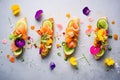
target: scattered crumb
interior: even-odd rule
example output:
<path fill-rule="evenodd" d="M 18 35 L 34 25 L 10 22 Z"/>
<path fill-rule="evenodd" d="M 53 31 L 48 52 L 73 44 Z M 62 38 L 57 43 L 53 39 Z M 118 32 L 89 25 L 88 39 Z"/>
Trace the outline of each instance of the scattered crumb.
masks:
<path fill-rule="evenodd" d="M 1 51 L 0 49 L 0 53 L 3 53 L 2 49 Z"/>
<path fill-rule="evenodd" d="M 31 30 L 34 30 L 35 28 L 35 26 L 31 26 Z"/>
<path fill-rule="evenodd" d="M 11 55 L 9 54 L 7 54 L 7 58 L 9 59 Z"/>
<path fill-rule="evenodd" d="M 60 44 L 56 44 L 56 47 L 59 48 L 62 46 Z"/>
<path fill-rule="evenodd" d="M 114 40 L 118 40 L 118 35 L 116 34 L 112 35 L 114 36 Z"/>
<path fill-rule="evenodd" d="M 88 28 L 92 28 L 92 25 L 88 25 Z"/>
<path fill-rule="evenodd" d="M 84 24 L 85 23 L 81 20 L 80 19 L 80 24 Z"/>
<path fill-rule="evenodd" d="M 115 24 L 115 21 L 113 20 L 110 22 L 113 24 Z"/>
<path fill-rule="evenodd" d="M 28 36 L 27 39 L 30 40 L 31 38 L 32 37 Z"/>
<path fill-rule="evenodd" d="M 66 17 L 69 18 L 71 17 L 70 13 L 66 13 Z"/>
<path fill-rule="evenodd" d="M 15 61 L 15 57 L 9 54 L 8 53 L 6 57 L 10 60 L 9 61 L 12 63 L 16 62 Z"/>
<path fill-rule="evenodd" d="M 93 20 L 92 16 L 91 18 L 90 16 L 88 19 L 89 22 L 92 22 Z"/>
<path fill-rule="evenodd" d="M 56 24 L 59 30 L 62 30 L 63 28 L 64 27 L 60 24 Z"/>
<path fill-rule="evenodd" d="M 3 44 L 6 44 L 7 42 L 6 38 L 5 40 L 4 38 L 2 41 Z"/>
<path fill-rule="evenodd" d="M 63 35 L 65 35 L 65 32 L 63 32 Z"/>

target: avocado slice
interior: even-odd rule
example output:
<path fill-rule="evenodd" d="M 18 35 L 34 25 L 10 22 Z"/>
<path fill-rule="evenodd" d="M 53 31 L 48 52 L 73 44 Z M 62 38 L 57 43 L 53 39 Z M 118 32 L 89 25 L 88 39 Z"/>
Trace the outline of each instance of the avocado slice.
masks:
<path fill-rule="evenodd" d="M 65 44 L 63 47 L 65 54 L 65 55 L 69 55 L 68 56 L 72 54 L 75 50 L 74 48 L 70 48 Z"/>
<path fill-rule="evenodd" d="M 106 19 L 107 18 L 100 18 L 97 22 L 97 27 L 99 28 L 108 29 L 108 23 Z"/>
<path fill-rule="evenodd" d="M 104 49 L 101 49 L 99 53 L 95 55 L 98 57 L 102 57 L 104 55 L 105 51 Z"/>
<path fill-rule="evenodd" d="M 49 25 L 50 28 L 54 27 L 53 26 L 51 22 L 52 21 L 46 20 L 44 21 L 43 22 L 42 26 L 43 28 L 46 24 Z"/>
<path fill-rule="evenodd" d="M 21 48 L 13 52 L 14 56 L 17 57 L 21 55 L 23 51 L 23 48 Z"/>

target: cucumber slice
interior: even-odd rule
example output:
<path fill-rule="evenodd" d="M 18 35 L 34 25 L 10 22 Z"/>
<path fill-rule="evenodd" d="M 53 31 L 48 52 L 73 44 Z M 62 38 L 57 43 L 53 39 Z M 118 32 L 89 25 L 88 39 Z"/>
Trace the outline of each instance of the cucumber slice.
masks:
<path fill-rule="evenodd" d="M 52 21 L 46 20 L 44 21 L 43 22 L 42 27 L 47 26 L 45 25 L 49 25 L 50 28 L 54 27 L 53 26 L 51 22 Z"/>
<path fill-rule="evenodd" d="M 70 48 L 65 44 L 63 47 L 65 54 L 65 55 L 69 55 L 74 54 L 72 53 L 76 50 L 74 48 Z"/>
<path fill-rule="evenodd" d="M 20 26 L 22 23 L 27 31 L 27 25 L 26 18 L 23 18 L 19 20 L 16 24 L 16 28 L 20 27 Z"/>
<path fill-rule="evenodd" d="M 104 18 L 100 18 L 97 22 L 97 27 L 99 28 L 108 29 L 108 23 L 106 19 Z"/>
<path fill-rule="evenodd" d="M 23 48 L 21 48 L 13 52 L 14 56 L 17 57 L 21 55 L 23 51 Z"/>
<path fill-rule="evenodd" d="M 104 49 L 101 49 L 99 53 L 95 55 L 98 57 L 102 57 L 104 55 L 105 51 Z"/>

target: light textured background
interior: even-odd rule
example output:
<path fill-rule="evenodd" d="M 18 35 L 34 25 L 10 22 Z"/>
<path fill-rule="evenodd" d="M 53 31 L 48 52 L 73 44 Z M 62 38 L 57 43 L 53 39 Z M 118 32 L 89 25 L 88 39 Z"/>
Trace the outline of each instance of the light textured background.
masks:
<path fill-rule="evenodd" d="M 92 24 L 94 28 L 96 26 L 96 22 L 99 17 L 107 16 L 108 17 L 109 27 L 109 32 L 112 34 L 116 33 L 120 36 L 120 4 L 119 6 L 120 0 L 0 0 L 0 48 L 3 52 L 4 53 L 0 53 L 0 80 L 118 80 L 120 79 L 120 75 L 119 71 L 120 71 L 119 67 L 115 67 L 115 68 L 108 71 L 103 62 L 104 58 L 107 57 L 113 57 L 113 58 L 119 66 L 120 64 L 120 40 L 116 41 L 112 39 L 109 40 L 109 45 L 113 46 L 112 47 L 112 51 L 107 51 L 106 54 L 101 60 L 97 61 L 90 55 L 89 50 L 89 49 L 93 42 L 93 33 L 90 38 L 85 34 L 85 30 L 86 30 L 88 24 Z M 40 38 L 40 36 L 34 31 L 30 30 L 30 26 L 32 25 L 36 26 L 36 29 L 39 29 L 41 22 L 38 22 L 34 19 L 35 11 L 41 9 L 45 12 L 44 13 L 42 19 L 42 21 L 47 18 L 52 17 L 55 19 L 55 24 L 60 23 L 61 24 L 63 25 L 64 29 L 58 33 L 62 33 L 65 29 L 69 20 L 71 20 L 65 17 L 66 13 L 70 13 L 72 18 L 76 17 L 81 19 L 81 20 L 85 23 L 81 25 L 80 29 L 80 33 L 78 45 L 81 47 L 79 48 L 78 46 L 74 55 L 74 56 L 78 57 L 82 55 L 83 54 L 85 54 L 89 61 L 90 61 L 91 65 L 88 65 L 86 61 L 84 59 L 79 61 L 78 60 L 79 66 L 78 64 L 79 70 L 76 70 L 73 68 L 71 66 L 68 62 L 64 61 L 64 57 L 63 50 L 61 49 L 57 49 L 55 45 L 57 43 L 61 43 L 64 39 L 63 35 L 62 37 L 61 35 L 60 40 L 56 40 L 52 49 L 50 56 L 49 56 L 45 59 L 41 59 L 41 58 L 38 53 L 38 49 L 33 48 L 31 49 L 26 49 L 26 50 L 23 55 L 25 60 L 26 61 L 22 62 L 18 59 L 14 64 L 10 63 L 6 57 L 7 52 L 8 53 L 12 54 L 11 50 L 10 49 L 10 41 L 8 40 L 9 34 L 13 31 L 13 27 L 12 29 L 9 24 L 8 17 L 10 18 L 13 24 L 15 24 L 17 20 L 18 20 L 23 17 L 27 17 L 28 27 L 28 35 L 32 36 L 36 40 Z M 12 12 L 10 8 L 12 4 L 16 4 L 15 3 L 19 4 L 21 8 L 21 12 L 19 16 L 17 17 L 13 16 Z M 82 10 L 85 6 L 88 6 L 91 10 L 89 17 L 93 17 L 94 21 L 90 23 L 87 16 L 83 15 Z M 56 65 L 56 67 L 52 72 L 49 68 L 49 62 L 54 61 Z M 2 44 L 2 39 L 7 39 L 7 44 Z M 113 26 L 111 23 L 112 20 L 115 20 L 116 23 Z M 61 52 L 61 57 L 57 56 L 57 52 Z M 55 33 L 59 31 L 55 25 Z"/>

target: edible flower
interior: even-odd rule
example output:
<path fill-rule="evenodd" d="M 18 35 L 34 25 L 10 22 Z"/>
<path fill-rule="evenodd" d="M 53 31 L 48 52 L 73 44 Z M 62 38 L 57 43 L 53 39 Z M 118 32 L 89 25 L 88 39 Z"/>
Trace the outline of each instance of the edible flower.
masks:
<path fill-rule="evenodd" d="M 108 67 L 109 65 L 109 67 L 114 65 L 115 63 L 114 59 L 112 58 L 105 58 L 104 62 Z"/>
<path fill-rule="evenodd" d="M 71 57 L 69 61 L 72 66 L 77 66 L 78 65 L 75 57 Z"/>
<path fill-rule="evenodd" d="M 39 21 L 43 12 L 43 10 L 38 10 L 37 12 L 36 10 L 35 19 Z"/>
<path fill-rule="evenodd" d="M 92 55 L 95 55 L 99 53 L 100 51 L 100 47 L 91 46 L 90 51 Z"/>
<path fill-rule="evenodd" d="M 53 70 L 56 66 L 54 62 L 50 62 L 50 69 Z"/>
<path fill-rule="evenodd" d="M 20 6 L 17 4 L 15 4 L 11 6 L 11 9 L 13 13 L 13 15 L 17 16 L 20 12 Z"/>
<path fill-rule="evenodd" d="M 98 29 L 97 35 L 99 40 L 103 42 L 106 40 L 106 30 L 102 29 L 100 29 L 99 31 Z"/>
<path fill-rule="evenodd" d="M 85 7 L 83 10 L 83 14 L 87 16 L 89 15 L 90 11 L 88 7 Z"/>
<path fill-rule="evenodd" d="M 49 39 L 46 44 L 49 45 L 52 43 L 52 39 Z"/>

